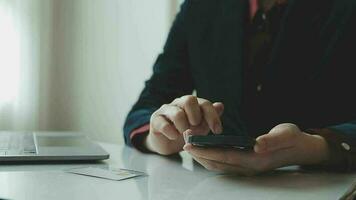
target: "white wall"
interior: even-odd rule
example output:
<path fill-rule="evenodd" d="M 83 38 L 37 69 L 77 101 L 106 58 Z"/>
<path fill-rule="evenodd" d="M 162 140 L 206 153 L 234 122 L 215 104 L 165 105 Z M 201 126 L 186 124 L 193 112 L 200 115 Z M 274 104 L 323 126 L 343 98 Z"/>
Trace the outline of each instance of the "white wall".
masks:
<path fill-rule="evenodd" d="M 117 143 L 122 141 L 122 129 L 124 120 L 131 106 L 137 99 L 139 92 L 143 89 L 144 80 L 150 76 L 153 62 L 161 51 L 172 20 L 172 15 L 176 2 L 172 0 L 56 0 L 52 2 L 54 7 L 53 24 L 53 64 L 51 69 L 48 86 L 49 98 L 48 110 L 50 111 L 46 119 L 46 124 L 42 129 L 73 130 L 85 131 L 90 137 L 98 140 Z"/>

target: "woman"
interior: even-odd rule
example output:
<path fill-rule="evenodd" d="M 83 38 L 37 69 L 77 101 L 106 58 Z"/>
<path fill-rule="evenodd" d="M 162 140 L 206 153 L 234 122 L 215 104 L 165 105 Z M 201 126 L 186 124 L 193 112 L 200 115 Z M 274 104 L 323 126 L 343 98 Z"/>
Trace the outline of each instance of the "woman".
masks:
<path fill-rule="evenodd" d="M 354 23 L 356 19 L 356 2 L 351 0 L 290 0 L 286 1 L 276 0 L 253 1 L 241 0 L 186 0 L 173 25 L 163 52 L 156 61 L 153 74 L 127 118 L 124 129 L 126 143 L 146 152 L 154 152 L 164 155 L 174 154 L 184 149 L 190 153 L 196 160 L 208 169 L 250 175 L 289 165 L 297 165 L 319 167 L 335 170 L 349 171 L 356 169 L 356 117 L 355 96 L 356 80 L 354 76 L 356 44 Z M 247 134 L 256 138 L 257 142 L 253 152 L 244 152 L 228 149 L 200 149 L 184 142 L 184 135 L 195 134 L 208 134 L 210 131 L 215 134 Z M 190 95 L 195 91 L 198 97 Z"/>

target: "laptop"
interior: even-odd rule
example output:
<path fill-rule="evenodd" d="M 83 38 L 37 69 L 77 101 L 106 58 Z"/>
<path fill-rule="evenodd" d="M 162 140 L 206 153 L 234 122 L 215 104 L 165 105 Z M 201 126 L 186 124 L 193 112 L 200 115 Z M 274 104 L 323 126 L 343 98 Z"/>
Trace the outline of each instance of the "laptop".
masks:
<path fill-rule="evenodd" d="M 73 132 L 22 132 L 0 131 L 0 161 L 10 161 L 8 162 L 17 161 L 94 161 L 108 159 L 109 155 L 106 151 L 97 144 L 91 141 L 85 136 L 81 134 Z"/>

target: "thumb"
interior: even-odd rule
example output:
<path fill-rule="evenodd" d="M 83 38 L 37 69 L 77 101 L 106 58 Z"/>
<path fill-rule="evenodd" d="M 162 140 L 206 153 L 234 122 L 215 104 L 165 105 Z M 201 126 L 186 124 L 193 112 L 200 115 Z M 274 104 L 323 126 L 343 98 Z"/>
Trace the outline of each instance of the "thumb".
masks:
<path fill-rule="evenodd" d="M 284 129 L 280 129 L 276 128 L 278 129 L 273 129 L 267 134 L 261 136 L 256 139 L 256 144 L 254 148 L 255 152 L 258 153 L 264 153 L 273 152 L 279 150 L 293 147 L 295 143 L 296 137 L 296 133 L 294 132 L 288 131 Z"/>
<path fill-rule="evenodd" d="M 214 107 L 216 111 L 219 115 L 220 116 L 223 114 L 224 110 L 224 104 L 220 102 L 217 102 L 213 104 L 213 108 Z"/>

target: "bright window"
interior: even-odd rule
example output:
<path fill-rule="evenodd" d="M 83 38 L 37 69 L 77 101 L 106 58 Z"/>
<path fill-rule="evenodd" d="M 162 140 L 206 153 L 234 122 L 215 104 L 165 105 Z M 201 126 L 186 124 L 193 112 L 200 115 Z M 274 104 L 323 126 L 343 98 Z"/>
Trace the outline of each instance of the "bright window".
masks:
<path fill-rule="evenodd" d="M 19 72 L 20 62 L 20 47 L 19 49 L 20 42 L 19 36 L 13 11 L 7 4 L 5 0 L 5 2 L 0 2 L 0 103 L 6 103 L 11 102 L 15 98 L 17 94 L 20 71 Z"/>

